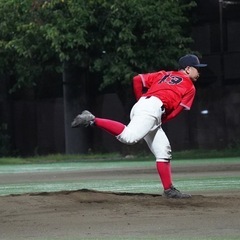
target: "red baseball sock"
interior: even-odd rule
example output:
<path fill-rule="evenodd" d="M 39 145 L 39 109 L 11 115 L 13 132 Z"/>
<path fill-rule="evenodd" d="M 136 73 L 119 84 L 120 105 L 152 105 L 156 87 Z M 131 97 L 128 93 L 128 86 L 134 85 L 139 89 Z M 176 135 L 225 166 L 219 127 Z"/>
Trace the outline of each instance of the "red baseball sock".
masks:
<path fill-rule="evenodd" d="M 119 136 L 117 135 L 121 134 L 125 127 L 125 125 L 119 122 L 107 119 L 99 118 L 95 118 L 94 120 L 94 124 L 98 127 L 103 129 L 111 134 L 115 135 L 113 136 Z"/>
<path fill-rule="evenodd" d="M 156 164 L 157 170 L 161 180 L 164 190 L 169 189 L 172 185 L 172 181 L 171 166 L 170 162 L 156 162 Z"/>

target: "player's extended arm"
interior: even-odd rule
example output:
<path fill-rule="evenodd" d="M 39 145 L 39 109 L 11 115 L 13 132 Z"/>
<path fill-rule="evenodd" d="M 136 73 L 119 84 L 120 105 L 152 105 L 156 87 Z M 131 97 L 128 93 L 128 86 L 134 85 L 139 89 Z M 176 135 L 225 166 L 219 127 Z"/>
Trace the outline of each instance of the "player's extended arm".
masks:
<path fill-rule="evenodd" d="M 168 115 L 164 115 L 166 116 L 164 118 L 163 116 L 162 123 L 165 123 L 170 120 L 177 116 L 184 108 L 183 106 L 179 105 L 175 110 Z"/>
<path fill-rule="evenodd" d="M 139 100 L 140 97 L 142 96 L 144 88 L 142 80 L 143 79 L 139 76 L 141 75 L 137 75 L 133 77 L 133 88 L 136 99 Z"/>

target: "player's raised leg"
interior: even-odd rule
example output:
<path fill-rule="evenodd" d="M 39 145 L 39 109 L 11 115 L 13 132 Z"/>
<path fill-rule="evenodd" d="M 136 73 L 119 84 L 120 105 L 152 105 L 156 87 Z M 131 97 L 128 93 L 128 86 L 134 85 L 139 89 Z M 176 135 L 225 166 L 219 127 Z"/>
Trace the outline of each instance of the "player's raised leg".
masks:
<path fill-rule="evenodd" d="M 155 117 L 138 115 L 134 115 L 131 120 L 129 124 L 127 126 L 123 124 L 120 122 L 108 119 L 100 118 L 95 117 L 93 114 L 86 110 L 85 110 L 74 119 L 72 123 L 72 127 L 74 128 L 82 126 L 95 126 L 100 128 L 115 136 L 120 142 L 127 144 L 134 144 L 136 143 L 146 135 L 154 125 L 156 121 Z"/>
<path fill-rule="evenodd" d="M 125 125 L 117 121 L 114 121 L 109 119 L 99 118 L 95 117 L 92 113 L 87 110 L 84 110 L 81 114 L 77 115 L 75 119 L 73 121 L 71 125 L 74 128 L 82 126 L 89 127 L 87 126 L 92 126 L 94 125 L 103 129 L 111 134 L 115 136 L 119 135 L 124 130 L 125 126 Z"/>

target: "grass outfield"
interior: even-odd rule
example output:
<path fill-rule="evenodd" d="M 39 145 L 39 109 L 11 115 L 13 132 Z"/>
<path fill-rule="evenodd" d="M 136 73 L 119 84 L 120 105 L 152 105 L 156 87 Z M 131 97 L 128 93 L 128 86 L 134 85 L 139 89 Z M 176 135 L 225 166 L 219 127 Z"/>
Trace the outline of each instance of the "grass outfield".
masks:
<path fill-rule="evenodd" d="M 36 161 L 25 162 L 19 161 L 8 161 L 7 163 L 7 159 L 4 159 L 4 164 L 0 165 L 0 173 L 10 173 L 25 172 L 54 171 L 58 171 L 65 170 L 63 171 L 80 170 L 102 169 L 121 168 L 126 168 L 151 167 L 155 165 L 155 161 L 153 157 L 131 158 L 130 159 L 124 158 L 105 158 L 91 159 L 83 158 L 79 157 L 78 159 L 70 159 L 63 161 L 53 161 L 49 160 L 43 161 L 39 161 L 39 159 Z M 227 164 L 235 164 L 240 163 L 240 157 L 222 157 L 220 158 L 191 159 L 186 160 L 184 159 L 176 159 L 171 161 L 173 166 L 187 166 L 202 165 Z"/>
<path fill-rule="evenodd" d="M 92 178 L 57 179 L 52 178 L 51 180 L 36 180 L 33 174 L 47 174 L 53 175 L 60 172 L 81 174 L 81 172 L 91 171 L 116 170 L 133 169 L 150 168 L 152 169 L 156 166 L 154 160 L 148 158 L 139 162 L 138 159 L 113 159 L 89 160 L 84 159 L 73 162 L 38 163 L 24 164 L 10 164 L 0 166 L 0 179 L 3 179 L 0 184 L 0 195 L 17 194 L 35 192 L 53 192 L 65 190 L 91 189 L 101 191 L 127 192 L 136 193 L 160 193 L 161 191 L 158 176 L 159 175 L 149 174 L 143 176 L 138 174 L 125 178 L 120 175 L 105 179 L 100 176 Z M 179 177 L 174 174 L 174 182 L 177 187 L 192 192 L 196 191 L 198 192 L 212 190 L 216 191 L 240 189 L 240 176 L 237 171 L 235 175 L 227 176 L 218 175 L 212 176 L 211 174 L 202 176 L 201 177 L 187 174 Z M 173 168 L 179 166 L 183 167 L 196 166 L 203 166 L 207 165 L 216 166 L 227 164 L 238 164 L 240 160 L 239 156 L 232 158 L 218 158 L 187 160 L 178 160 L 172 161 Z M 28 176 L 32 175 L 31 181 L 27 181 L 24 177 L 20 182 L 3 182 L 4 176 L 8 176 L 12 174 L 17 174 L 21 176 Z"/>
<path fill-rule="evenodd" d="M 27 158 L 21 157 L 0 157 L 0 165 L 19 164 L 42 163 L 70 162 L 94 161 L 100 162 L 101 161 L 122 161 L 125 159 L 131 159 L 131 161 L 148 161 L 146 160 L 152 161 L 154 158 L 152 154 L 146 155 L 147 154 L 132 155 L 124 156 L 118 153 L 103 154 L 99 153 L 94 154 L 90 154 L 72 155 L 62 154 L 58 154 L 41 156 L 25 157 Z M 240 157 L 240 148 L 227 148 L 229 149 L 215 150 L 188 150 L 177 152 L 173 152 L 173 160 L 189 160 L 210 159 L 214 159 L 218 158 L 218 159 L 222 158 L 223 159 L 235 157 L 237 158 Z"/>

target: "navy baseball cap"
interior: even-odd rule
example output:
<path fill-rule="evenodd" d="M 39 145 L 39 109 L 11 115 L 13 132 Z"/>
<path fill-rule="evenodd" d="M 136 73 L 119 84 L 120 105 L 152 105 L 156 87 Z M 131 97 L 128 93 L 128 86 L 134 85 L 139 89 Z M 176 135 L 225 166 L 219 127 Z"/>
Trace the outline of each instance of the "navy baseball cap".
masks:
<path fill-rule="evenodd" d="M 206 64 L 201 64 L 197 56 L 192 54 L 188 54 L 184 56 L 179 59 L 179 64 L 180 68 L 184 69 L 188 66 L 193 67 L 197 67 L 197 68 L 201 67 L 205 67 L 208 65 Z"/>

